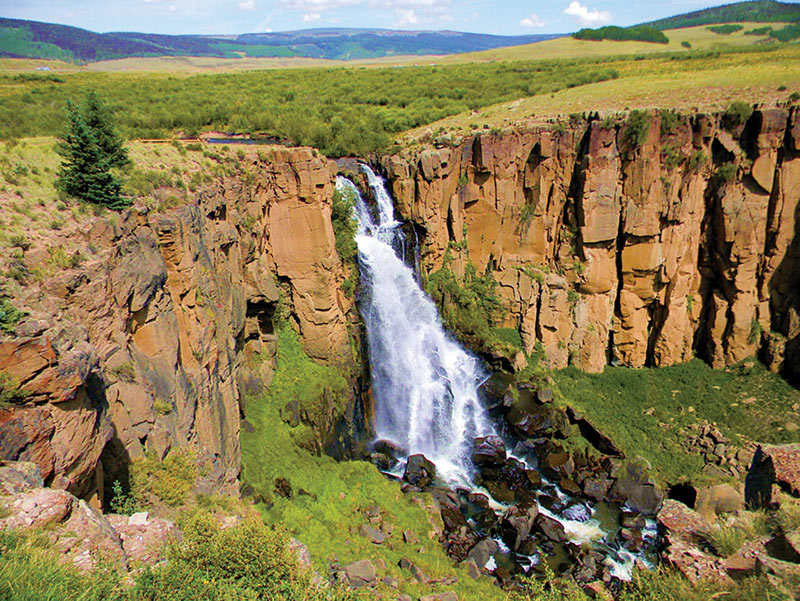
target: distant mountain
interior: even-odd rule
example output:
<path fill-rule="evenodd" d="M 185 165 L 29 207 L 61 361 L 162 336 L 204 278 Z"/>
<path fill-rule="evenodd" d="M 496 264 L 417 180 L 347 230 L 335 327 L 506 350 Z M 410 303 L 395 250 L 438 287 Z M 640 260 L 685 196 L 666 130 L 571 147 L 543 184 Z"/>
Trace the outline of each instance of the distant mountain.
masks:
<path fill-rule="evenodd" d="M 57 59 L 76 62 L 91 62 L 119 58 L 157 56 L 207 56 L 228 58 L 245 57 L 280 57 L 295 56 L 347 60 L 399 55 L 453 54 L 526 44 L 559 37 L 555 35 L 502 36 L 448 31 L 403 31 L 372 29 L 315 29 L 270 33 L 257 33 L 229 36 L 187 35 L 165 35 L 129 32 L 97 33 L 75 27 L 24 20 L 0 18 L 0 56 Z"/>
<path fill-rule="evenodd" d="M 713 24 L 745 22 L 773 23 L 778 22 L 800 22 L 800 3 L 785 3 L 772 0 L 755 0 L 718 6 L 645 23 L 642 25 L 649 25 L 662 30 Z"/>

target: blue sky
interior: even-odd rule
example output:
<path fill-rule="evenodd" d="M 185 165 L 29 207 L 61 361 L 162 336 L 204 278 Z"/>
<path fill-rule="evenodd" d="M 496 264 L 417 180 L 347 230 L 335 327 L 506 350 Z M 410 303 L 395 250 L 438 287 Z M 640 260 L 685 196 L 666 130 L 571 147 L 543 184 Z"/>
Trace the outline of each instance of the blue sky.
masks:
<path fill-rule="evenodd" d="M 533 2 L 506 0 L 495 1 L 479 0 L 231 0 L 0 0 L 0 16 L 68 24 L 96 31 L 137 31 L 174 34 L 207 33 L 227 34 L 326 27 L 371 27 L 406 29 L 446 29 L 501 34 L 550 33 L 570 32 L 585 26 L 594 27 L 607 24 L 628 25 L 723 3 L 698 0 L 670 0 L 659 2 L 644 0 L 540 0 Z"/>

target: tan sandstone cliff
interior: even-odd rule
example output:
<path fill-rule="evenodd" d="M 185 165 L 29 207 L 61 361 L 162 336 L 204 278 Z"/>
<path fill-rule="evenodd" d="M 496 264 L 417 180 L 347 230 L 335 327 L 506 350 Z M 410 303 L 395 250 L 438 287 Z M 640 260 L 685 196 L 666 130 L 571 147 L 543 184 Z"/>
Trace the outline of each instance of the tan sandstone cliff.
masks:
<path fill-rule="evenodd" d="M 339 290 L 345 275 L 336 252 L 330 214 L 336 165 L 309 148 L 275 149 L 265 156 L 248 155 L 240 161 L 238 173 L 218 180 L 194 203 L 161 213 L 136 208 L 114 222 L 100 218 L 74 234 L 89 250 L 89 260 L 25 290 L 19 302 L 31 312 L 12 336 L 0 337 L 0 365 L 30 396 L 0 409 L 0 459 L 34 461 L 47 484 L 86 498 L 102 499 L 104 485 L 123 477 L 127 464 L 149 451 L 162 458 L 172 448 L 190 448 L 208 467 L 215 491 L 235 492 L 240 468 L 239 432 L 243 391 L 258 370 L 262 383 L 269 380 L 276 349 L 273 317 L 279 302 L 288 309 L 307 353 L 318 361 L 355 373 L 345 317 L 353 304 Z M 22 258 L 33 269 L 41 254 L 33 249 Z"/>
<path fill-rule="evenodd" d="M 727 123 L 722 116 L 686 115 L 661 129 L 661 113 L 649 113 L 650 125 L 640 145 L 632 141 L 627 120 L 578 120 L 528 130 L 470 136 L 445 147 L 414 149 L 381 159 L 401 214 L 423 232 L 423 270 L 438 270 L 449 247 L 456 272 L 470 259 L 481 272 L 488 268 L 498 282 L 506 311 L 505 326 L 519 328 L 527 353 L 541 340 L 550 367 L 574 366 L 599 372 L 609 361 L 632 367 L 678 364 L 698 353 L 718 368 L 757 353 L 774 369 L 800 375 L 800 111 L 796 108 L 755 111 L 745 124 Z"/>

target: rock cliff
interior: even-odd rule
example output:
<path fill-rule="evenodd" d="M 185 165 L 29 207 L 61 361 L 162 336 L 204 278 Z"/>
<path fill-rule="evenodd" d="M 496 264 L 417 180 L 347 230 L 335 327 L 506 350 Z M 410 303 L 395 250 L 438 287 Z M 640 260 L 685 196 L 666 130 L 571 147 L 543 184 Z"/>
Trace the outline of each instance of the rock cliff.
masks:
<path fill-rule="evenodd" d="M 236 492 L 240 463 L 239 431 L 244 391 L 269 381 L 276 353 L 275 316 L 278 306 L 300 333 L 304 350 L 314 359 L 356 375 L 346 316 L 353 304 L 339 290 L 345 274 L 335 249 L 330 214 L 336 165 L 307 148 L 274 149 L 268 154 L 247 154 L 232 173 L 213 182 L 193 203 L 160 213 L 135 208 L 116 220 L 96 219 L 71 237 L 89 249 L 89 259 L 21 292 L 20 302 L 30 315 L 18 325 L 14 336 L 0 337 L 0 366 L 24 394 L 0 409 L 0 459 L 33 461 L 40 468 L 45 484 L 100 502 L 106 485 L 125 478 L 128 464 L 148 451 L 162 458 L 173 448 L 189 448 L 209 467 L 217 492 Z M 42 254 L 27 249 L 22 259 L 34 270 Z"/>
<path fill-rule="evenodd" d="M 698 354 L 719 368 L 757 353 L 773 369 L 797 377 L 800 369 L 800 109 L 756 110 L 744 121 L 727 114 L 634 113 L 628 118 L 579 118 L 530 130 L 480 134 L 435 147 L 417 147 L 380 159 L 402 215 L 415 224 L 423 240 L 422 269 L 430 274 L 441 267 L 449 250 L 453 272 L 462 273 L 468 260 L 494 275 L 505 310 L 504 326 L 518 328 L 527 354 L 542 346 L 550 367 L 574 366 L 597 372 L 610 362 L 633 367 L 679 364 Z"/>

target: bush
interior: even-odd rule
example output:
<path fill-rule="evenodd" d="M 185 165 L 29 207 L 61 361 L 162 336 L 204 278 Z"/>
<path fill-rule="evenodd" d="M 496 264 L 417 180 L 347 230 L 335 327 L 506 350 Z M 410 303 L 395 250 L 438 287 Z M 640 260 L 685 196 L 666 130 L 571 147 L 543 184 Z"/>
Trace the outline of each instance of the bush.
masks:
<path fill-rule="evenodd" d="M 630 114 L 626 123 L 624 134 L 624 139 L 630 149 L 635 149 L 641 147 L 646 141 L 649 133 L 651 122 L 650 116 L 646 111 L 634 110 Z"/>
<path fill-rule="evenodd" d="M 30 393 L 21 388 L 18 380 L 6 372 L 0 370 L 0 407 L 13 403 L 24 402 Z"/>
<path fill-rule="evenodd" d="M 681 46 L 687 49 L 691 49 L 692 47 L 691 43 L 685 40 L 681 42 Z"/>
<path fill-rule="evenodd" d="M 707 29 L 717 34 L 722 35 L 729 35 L 736 32 L 740 31 L 744 28 L 742 25 L 732 24 L 727 24 L 721 25 L 707 27 Z"/>
<path fill-rule="evenodd" d="M 638 41 L 654 43 L 667 44 L 669 41 L 668 37 L 661 31 L 651 26 L 645 25 L 624 28 L 616 26 L 607 26 L 596 29 L 583 28 L 572 36 L 576 39 L 594 41 L 610 40 L 615 41 Z"/>
<path fill-rule="evenodd" d="M 744 101 L 733 101 L 722 115 L 722 125 L 728 128 L 744 125 L 753 113 L 753 107 Z"/>
<path fill-rule="evenodd" d="M 171 452 L 163 461 L 151 454 L 142 459 L 132 462 L 130 468 L 131 478 L 130 494 L 138 505 L 143 506 L 153 501 L 161 502 L 173 507 L 185 503 L 198 474 L 198 469 L 193 456 L 188 452 L 180 450 Z"/>
<path fill-rule="evenodd" d="M 0 332 L 7 334 L 12 335 L 17 324 L 21 319 L 27 315 L 27 312 L 17 309 L 9 299 L 5 298 L 0 298 Z"/>
<path fill-rule="evenodd" d="M 331 218 L 335 237 L 335 244 L 338 255 L 343 262 L 354 264 L 358 250 L 354 238 L 357 232 L 358 224 L 353 212 L 356 201 L 355 193 L 348 188 L 343 191 L 337 188 L 333 193 Z"/>
<path fill-rule="evenodd" d="M 737 166 L 733 163 L 726 163 L 718 167 L 718 168 L 714 175 L 714 181 L 717 186 L 733 181 L 735 179 L 737 172 Z"/>

